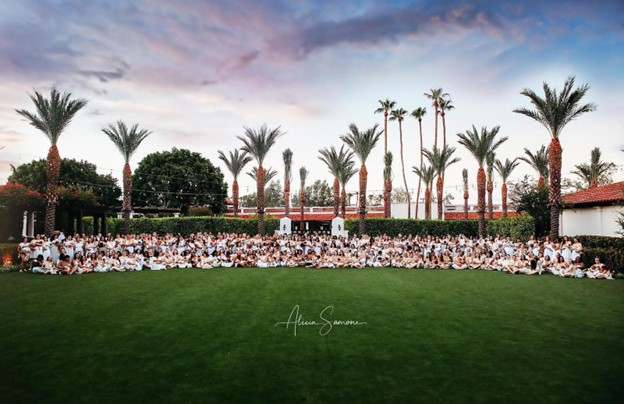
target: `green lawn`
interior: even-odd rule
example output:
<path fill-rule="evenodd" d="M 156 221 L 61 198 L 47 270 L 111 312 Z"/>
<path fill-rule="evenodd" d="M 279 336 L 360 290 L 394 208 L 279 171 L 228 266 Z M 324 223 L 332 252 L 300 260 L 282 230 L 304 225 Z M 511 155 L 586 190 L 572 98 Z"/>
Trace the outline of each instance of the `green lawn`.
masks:
<path fill-rule="evenodd" d="M 164 402 L 403 402 L 407 401 L 446 402 L 544 402 L 616 402 L 624 393 L 624 282 L 518 276 L 480 271 L 251 269 L 222 269 L 103 274 L 65 277 L 13 273 L 0 275 L 0 402 Z M 286 321 L 296 304 L 305 320 L 321 321 L 318 314 L 329 305 L 335 307 L 330 320 L 359 320 L 367 325 L 334 327 L 322 337 L 319 326 L 298 326 L 296 337 L 292 326 L 274 324 Z"/>

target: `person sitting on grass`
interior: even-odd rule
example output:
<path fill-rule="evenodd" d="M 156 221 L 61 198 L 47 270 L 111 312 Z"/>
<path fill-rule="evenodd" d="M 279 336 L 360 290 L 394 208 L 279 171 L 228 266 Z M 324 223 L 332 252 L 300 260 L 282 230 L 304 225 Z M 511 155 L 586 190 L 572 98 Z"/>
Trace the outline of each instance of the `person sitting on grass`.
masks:
<path fill-rule="evenodd" d="M 45 274 L 44 264 L 43 259 L 43 254 L 38 254 L 37 257 L 30 261 L 30 271 L 34 273 Z"/>
<path fill-rule="evenodd" d="M 464 259 L 464 258 L 461 253 L 457 252 L 453 260 L 452 268 L 455 269 L 467 269 L 469 268 Z"/>
<path fill-rule="evenodd" d="M 611 272 L 607 269 L 605 265 L 601 262 L 600 257 L 595 257 L 594 264 L 587 270 L 586 274 L 588 278 L 593 279 L 613 279 Z"/>

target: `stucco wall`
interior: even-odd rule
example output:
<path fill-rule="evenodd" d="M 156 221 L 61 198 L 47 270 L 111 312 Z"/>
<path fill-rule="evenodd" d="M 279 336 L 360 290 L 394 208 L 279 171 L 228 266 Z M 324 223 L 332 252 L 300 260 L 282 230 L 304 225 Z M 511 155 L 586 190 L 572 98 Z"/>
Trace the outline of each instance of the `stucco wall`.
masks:
<path fill-rule="evenodd" d="M 619 228 L 616 221 L 619 212 L 624 210 L 622 206 L 604 206 L 602 207 L 579 208 L 571 209 L 564 209 L 561 214 L 560 227 L 560 235 L 566 235 L 570 236 L 585 235 L 618 236 L 617 232 Z"/>

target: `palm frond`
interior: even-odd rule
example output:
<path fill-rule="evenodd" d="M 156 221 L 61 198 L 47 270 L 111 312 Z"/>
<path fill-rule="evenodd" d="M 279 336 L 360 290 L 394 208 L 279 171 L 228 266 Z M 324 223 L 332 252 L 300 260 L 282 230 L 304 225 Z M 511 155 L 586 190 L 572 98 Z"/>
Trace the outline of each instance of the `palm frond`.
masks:
<path fill-rule="evenodd" d="M 509 138 L 503 137 L 499 139 L 496 138 L 501 127 L 497 126 L 488 131 L 487 127 L 482 127 L 481 132 L 479 132 L 473 124 L 472 129 L 467 130 L 466 133 L 458 133 L 457 135 L 459 138 L 458 143 L 463 146 L 474 156 L 478 163 L 479 167 L 483 167 L 488 155 L 488 153 L 493 152 L 503 143 Z"/>
<path fill-rule="evenodd" d="M 393 121 L 398 120 L 399 122 L 403 121 L 404 117 L 408 112 L 408 111 L 402 108 L 397 108 L 399 109 L 395 109 L 390 112 L 389 120 Z"/>
<path fill-rule="evenodd" d="M 430 164 L 434 169 L 437 175 L 441 175 L 447 170 L 449 166 L 456 163 L 460 161 L 460 159 L 456 157 L 454 159 L 452 156 L 456 150 L 453 146 L 447 146 L 441 149 L 434 147 L 433 150 L 424 149 L 423 152 L 424 156 L 426 157 Z"/>
<path fill-rule="evenodd" d="M 433 181 L 436 176 L 436 169 L 432 166 L 423 166 L 422 171 L 419 167 L 413 166 L 412 171 L 425 183 L 427 187 L 431 188 Z"/>
<path fill-rule="evenodd" d="M 283 151 L 282 155 L 284 164 L 284 176 L 285 182 L 287 181 L 291 181 L 292 179 L 292 164 L 293 152 L 288 148 Z"/>
<path fill-rule="evenodd" d="M 393 109 L 396 104 L 396 102 L 391 100 L 387 98 L 386 100 L 379 100 L 380 107 L 379 107 L 373 112 L 376 113 L 387 113 L 391 110 Z"/>
<path fill-rule="evenodd" d="M 391 152 L 387 152 L 384 156 L 384 169 L 383 174 L 384 178 L 384 182 L 388 182 L 392 181 L 392 168 L 393 156 Z"/>
<path fill-rule="evenodd" d="M 264 168 L 264 172 L 265 184 L 269 184 L 269 182 L 277 176 L 278 172 L 270 167 L 266 168 Z M 257 178 L 258 166 L 253 166 L 250 172 L 247 172 L 247 175 L 251 177 L 255 182 L 257 182 Z"/>
<path fill-rule="evenodd" d="M 507 158 L 503 163 L 498 158 L 494 163 L 494 167 L 498 173 L 501 177 L 504 184 L 506 182 L 513 171 L 519 164 L 518 158 L 514 158 L 512 161 Z"/>
<path fill-rule="evenodd" d="M 377 132 L 378 125 L 376 124 L 371 128 L 363 132 L 362 133 L 354 123 L 349 126 L 349 132 L 345 135 L 340 136 L 340 139 L 350 148 L 360 161 L 362 165 L 365 165 L 367 159 L 381 137 L 383 130 Z"/>
<path fill-rule="evenodd" d="M 305 191 L 305 185 L 307 177 L 309 173 L 309 172 L 305 167 L 301 167 L 299 171 L 300 181 L 300 191 L 303 192 Z"/>
<path fill-rule="evenodd" d="M 279 127 L 270 130 L 267 125 L 263 124 L 259 129 L 253 129 L 248 127 L 244 127 L 244 135 L 237 138 L 243 142 L 242 150 L 250 154 L 257 161 L 258 165 L 263 165 L 264 160 L 269 151 L 275 144 L 277 139 L 284 134 Z"/>
<path fill-rule="evenodd" d="M 124 159 L 125 163 L 129 163 L 130 158 L 136 151 L 140 145 L 152 132 L 145 129 L 139 129 L 138 124 L 134 124 L 130 129 L 123 121 L 119 120 L 116 125 L 110 124 L 108 127 L 102 128 L 102 132 L 104 132 L 115 145 L 121 153 Z"/>
<path fill-rule="evenodd" d="M 422 119 L 426 114 L 426 108 L 424 107 L 419 107 L 412 111 L 410 115 L 416 119 L 418 120 L 422 120 Z"/>
<path fill-rule="evenodd" d="M 233 151 L 229 151 L 229 156 L 226 156 L 224 152 L 218 150 L 219 159 L 223 161 L 226 166 L 228 170 L 236 181 L 244 168 L 252 159 L 252 157 L 248 155 L 248 153 L 244 151 L 240 152 L 238 148 Z"/>
<path fill-rule="evenodd" d="M 523 161 L 531 166 L 537 173 L 541 177 L 548 180 L 549 174 L 548 149 L 546 146 L 542 145 L 540 149 L 539 149 L 534 153 L 526 148 L 524 150 L 525 155 L 518 158 L 519 160 Z"/>
<path fill-rule="evenodd" d="M 319 150 L 319 159 L 325 163 L 330 173 L 336 178 L 339 176 L 340 170 L 342 165 L 348 160 L 352 159 L 353 152 L 345 149 L 345 145 L 342 145 L 339 151 L 333 146 L 329 148 L 324 148 Z"/>

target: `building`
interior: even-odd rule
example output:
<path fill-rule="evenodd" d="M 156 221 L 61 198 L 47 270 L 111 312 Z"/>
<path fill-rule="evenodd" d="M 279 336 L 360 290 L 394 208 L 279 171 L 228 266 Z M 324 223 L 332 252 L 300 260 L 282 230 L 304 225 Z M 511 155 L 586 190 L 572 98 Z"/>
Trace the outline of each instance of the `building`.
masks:
<path fill-rule="evenodd" d="M 617 232 L 619 228 L 616 220 L 620 212 L 624 212 L 624 181 L 607 185 L 590 188 L 563 196 L 562 201 L 563 207 L 560 214 L 560 235 L 574 236 L 579 235 L 618 236 Z"/>

